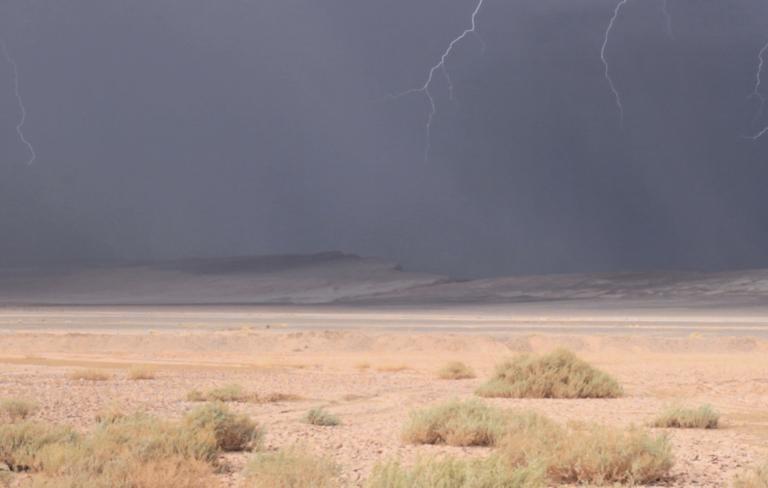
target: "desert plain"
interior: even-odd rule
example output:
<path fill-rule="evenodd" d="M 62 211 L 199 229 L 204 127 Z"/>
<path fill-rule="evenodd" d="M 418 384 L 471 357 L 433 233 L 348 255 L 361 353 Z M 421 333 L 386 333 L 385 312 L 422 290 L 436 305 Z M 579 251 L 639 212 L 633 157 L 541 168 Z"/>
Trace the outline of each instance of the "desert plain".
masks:
<path fill-rule="evenodd" d="M 473 458 L 487 454 L 490 448 L 413 445 L 402 440 L 401 431 L 411 411 L 450 400 L 471 398 L 499 361 L 523 353 L 541 353 L 564 347 L 615 377 L 626 391 L 622 398 L 606 399 L 482 399 L 489 404 L 503 408 L 533 410 L 560 422 L 581 421 L 620 426 L 645 426 L 666 406 L 710 404 L 722 415 L 719 429 L 650 429 L 668 434 L 676 462 L 663 486 L 728 486 L 739 471 L 768 459 L 768 325 L 756 314 L 736 314 L 703 324 L 695 313 L 678 312 L 624 315 L 615 311 L 557 312 L 552 307 L 506 310 L 502 307 L 402 308 L 338 307 L 133 306 L 45 307 L 25 306 L 0 309 L 0 398 L 30 399 L 40 406 L 32 418 L 88 431 L 106 408 L 146 412 L 161 418 L 178 419 L 197 405 L 187 399 L 188 393 L 236 384 L 259 395 L 285 394 L 287 399 L 270 402 L 231 402 L 229 408 L 252 417 L 265 431 L 264 451 L 299 445 L 330 458 L 340 467 L 342 486 L 362 486 L 376 463 L 397 458 L 406 463 L 438 453 Z M 223 453 L 218 478 L 221 486 L 240 486 L 242 469 L 251 453 Z M 457 380 L 438 379 L 436 372 L 448 361 L 462 361 L 476 371 L 477 378 Z M 340 419 L 340 426 L 311 426 L 302 420 L 307 410 L 320 406 Z M 152 379 L 130 380 L 129 371 L 137 366 L 149 366 L 154 372 Z M 108 377 L 100 381 L 72 378 L 80 370 L 99 370 Z M 12 484 L 21 486 L 32 474 L 14 474 Z"/>

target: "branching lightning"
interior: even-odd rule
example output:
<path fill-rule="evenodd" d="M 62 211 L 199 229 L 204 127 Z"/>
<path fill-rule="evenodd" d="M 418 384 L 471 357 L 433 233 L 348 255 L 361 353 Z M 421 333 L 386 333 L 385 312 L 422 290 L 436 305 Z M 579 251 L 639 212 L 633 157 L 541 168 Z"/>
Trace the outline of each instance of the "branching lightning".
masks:
<path fill-rule="evenodd" d="M 37 160 L 36 152 L 33 146 L 26 137 L 23 130 L 27 115 L 27 111 L 22 97 L 20 91 L 20 79 L 18 67 L 14 59 L 10 54 L 4 41 L 0 39 L 0 48 L 5 59 L 11 68 L 14 92 L 20 111 L 20 117 L 16 125 L 16 131 L 20 140 L 28 149 L 30 156 L 26 164 L 31 165 Z"/>
<path fill-rule="evenodd" d="M 757 122 L 762 118 L 767 98 L 762 92 L 762 75 L 764 68 L 766 55 L 768 52 L 768 42 L 765 43 L 759 52 L 758 56 L 758 60 L 753 91 L 749 96 L 750 99 L 755 98 L 758 100 L 759 104 L 757 112 L 754 121 Z M 756 140 L 768 133 L 768 126 L 767 126 L 753 136 L 746 137 L 751 139 Z"/>
<path fill-rule="evenodd" d="M 623 7 L 627 4 L 629 0 L 620 0 L 615 8 L 612 16 L 604 34 L 604 41 L 601 50 L 601 59 L 604 65 L 604 75 L 614 96 L 619 113 L 620 123 L 623 127 L 624 113 L 624 109 L 621 97 L 610 74 L 610 70 L 609 63 L 606 56 L 606 52 L 611 32 L 617 19 L 620 14 Z"/>
<path fill-rule="evenodd" d="M 441 71 L 448 86 L 448 92 L 450 100 L 454 100 L 454 87 L 446 63 L 447 59 L 453 51 L 456 45 L 470 35 L 476 35 L 484 47 L 484 43 L 479 36 L 477 29 L 477 18 L 479 13 L 483 6 L 485 0 L 479 0 L 471 16 L 471 26 L 451 41 L 441 56 L 438 63 L 431 67 L 426 80 L 424 84 L 418 88 L 411 89 L 394 96 L 394 98 L 399 98 L 407 95 L 419 93 L 425 96 L 429 104 L 429 112 L 425 129 L 426 133 L 425 160 L 429 160 L 429 155 L 431 148 L 431 137 L 432 125 L 437 112 L 437 104 L 431 89 L 432 84 L 438 71 Z"/>

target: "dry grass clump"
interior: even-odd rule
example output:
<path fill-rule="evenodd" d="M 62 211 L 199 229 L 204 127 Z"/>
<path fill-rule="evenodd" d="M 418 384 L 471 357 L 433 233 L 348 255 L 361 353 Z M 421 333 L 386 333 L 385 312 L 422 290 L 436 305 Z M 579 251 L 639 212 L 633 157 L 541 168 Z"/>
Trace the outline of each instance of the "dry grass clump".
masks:
<path fill-rule="evenodd" d="M 129 416 L 124 412 L 118 403 L 113 403 L 108 406 L 102 409 L 96 414 L 95 418 L 96 422 L 103 423 L 114 423 L 119 422 L 125 419 Z"/>
<path fill-rule="evenodd" d="M 370 477 L 365 484 L 365 488 L 431 488 L 435 487 L 448 488 L 539 488 L 546 485 L 542 469 L 535 467 L 512 467 L 498 456 L 491 456 L 485 459 L 434 458 L 420 461 L 410 468 L 403 467 L 399 462 L 391 461 L 376 465 Z"/>
<path fill-rule="evenodd" d="M 5 464 L 12 471 L 33 471 L 40 470 L 44 464 L 40 454 L 49 446 L 62 445 L 72 445 L 77 439 L 77 434 L 71 429 L 28 420 L 19 423 L 7 424 L 0 424 L 0 465 Z"/>
<path fill-rule="evenodd" d="M 566 428 L 540 417 L 535 416 L 511 426 L 499 443 L 499 455 L 513 466 L 541 466 L 550 481 L 556 483 L 603 485 L 617 483 L 644 484 L 658 481 L 667 477 L 673 463 L 670 445 L 666 435 L 652 436 L 640 429 L 625 430 L 595 425 L 579 428 Z"/>
<path fill-rule="evenodd" d="M 686 408 L 679 406 L 673 406 L 668 408 L 651 423 L 651 427 L 670 428 L 685 428 L 708 429 L 714 429 L 718 427 L 720 414 L 709 405 L 703 405 L 697 408 Z"/>
<path fill-rule="evenodd" d="M 453 380 L 468 379 L 475 378 L 476 376 L 475 372 L 468 366 L 464 363 L 459 361 L 451 361 L 438 371 L 438 379 Z"/>
<path fill-rule="evenodd" d="M 259 397 L 259 401 L 264 403 L 296 402 L 306 399 L 300 395 L 285 393 L 274 392 L 276 393 L 271 393 L 264 396 Z"/>
<path fill-rule="evenodd" d="M 195 390 L 191 390 L 187 395 L 187 400 L 196 402 L 205 401 L 232 402 L 248 403 L 251 402 L 258 402 L 258 395 L 254 393 L 245 391 L 242 386 L 236 384 L 232 384 L 202 392 Z"/>
<path fill-rule="evenodd" d="M 410 420 L 403 430 L 402 437 L 405 442 L 417 444 L 446 444 L 454 446 L 489 446 L 494 445 L 504 432 L 507 424 L 508 415 L 496 408 L 490 407 L 477 400 L 463 401 L 453 401 L 433 407 L 411 413 Z"/>
<path fill-rule="evenodd" d="M 306 422 L 312 425 L 323 426 L 336 426 L 341 423 L 338 417 L 326 411 L 321 406 L 308 411 L 304 418 Z"/>
<path fill-rule="evenodd" d="M 315 456 L 302 449 L 295 447 L 275 452 L 259 454 L 250 459 L 245 469 L 245 481 L 242 488 L 335 488 L 340 486 L 339 475 L 339 468 L 328 458 Z"/>
<path fill-rule="evenodd" d="M 209 488 L 218 484 L 214 474 L 214 469 L 220 450 L 251 447 L 256 437 L 252 423 L 226 411 L 222 406 L 187 417 L 184 422 L 166 422 L 144 414 L 116 415 L 104 420 L 86 435 L 79 435 L 67 427 L 59 427 L 30 421 L 0 425 L 0 463 L 7 464 L 13 471 L 31 471 L 39 473 L 32 479 L 32 486 L 43 488 L 164 488 L 170 486 L 181 488 Z"/>
<path fill-rule="evenodd" d="M 111 375 L 103 371 L 95 369 L 84 369 L 82 370 L 73 371 L 70 375 L 70 378 L 74 380 L 95 381 L 105 381 L 110 379 Z"/>
<path fill-rule="evenodd" d="M 148 366 L 133 366 L 128 372 L 128 379 L 133 380 L 150 380 L 155 379 L 157 375 L 157 371 L 155 368 Z"/>
<path fill-rule="evenodd" d="M 260 447 L 263 436 L 263 430 L 247 416 L 233 413 L 224 405 L 219 403 L 214 403 L 198 407 L 185 416 L 184 425 L 193 431 L 212 431 L 215 437 L 217 448 L 226 451 L 252 450 Z"/>
<path fill-rule="evenodd" d="M 478 395 L 486 397 L 522 398 L 613 398 L 621 396 L 623 392 L 617 381 L 607 374 L 594 368 L 568 350 L 558 350 L 548 354 L 539 356 L 522 355 L 499 364 L 492 379 L 476 391 Z"/>
<path fill-rule="evenodd" d="M 194 389 L 187 393 L 186 400 L 192 402 L 225 402 L 248 403 L 273 403 L 295 401 L 299 401 L 305 399 L 299 395 L 275 392 L 262 396 L 254 392 L 245 391 L 242 386 L 236 384 L 232 384 L 221 387 L 212 389 L 204 392 Z"/>
<path fill-rule="evenodd" d="M 0 414 L 8 418 L 12 422 L 23 420 L 32 415 L 39 409 L 38 405 L 33 402 L 21 399 L 6 399 L 0 402 Z"/>
<path fill-rule="evenodd" d="M 734 488 L 768 488 L 768 463 L 767 463 L 747 469 L 738 474 L 734 480 L 733 485 Z"/>
<path fill-rule="evenodd" d="M 186 488 L 204 488 L 217 485 L 213 468 L 218 452 L 213 432 L 209 430 L 191 430 L 176 423 L 164 422 L 141 414 L 126 417 L 113 423 L 102 423 L 90 434 L 73 442 L 47 445 L 37 454 L 41 461 L 42 472 L 33 486 L 56 488 L 103 488 L 114 487 L 137 488 L 158 488 L 171 486 Z"/>

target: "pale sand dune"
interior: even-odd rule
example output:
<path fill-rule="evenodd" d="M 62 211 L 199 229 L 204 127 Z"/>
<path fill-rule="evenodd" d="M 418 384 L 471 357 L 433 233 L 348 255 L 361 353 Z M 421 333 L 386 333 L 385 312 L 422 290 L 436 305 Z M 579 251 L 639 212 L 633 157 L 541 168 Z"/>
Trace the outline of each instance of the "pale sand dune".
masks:
<path fill-rule="evenodd" d="M 625 330 L 621 324 L 611 334 L 596 334 L 587 328 L 589 317 L 578 319 L 586 328 L 580 333 L 493 331 L 483 330 L 484 318 L 494 324 L 504 319 L 469 309 L 459 313 L 476 330 L 446 331 L 424 317 L 443 325 L 445 311 L 423 311 L 419 328 L 405 330 L 412 314 L 401 310 L 383 316 L 372 310 L 305 310 L 266 310 L 268 322 L 279 315 L 283 324 L 253 325 L 260 311 L 195 308 L 131 309 L 83 308 L 0 311 L 0 324 L 18 323 L 16 327 L 0 326 L 0 397 L 33 398 L 43 405 L 38 418 L 89 428 L 99 410 L 118 402 L 125 410 L 145 410 L 164 417 L 177 418 L 193 406 L 185 400 L 186 391 L 237 383 L 252 391 L 300 394 L 305 401 L 263 405 L 241 404 L 233 406 L 265 424 L 268 448 L 284 447 L 299 442 L 327 453 L 342 465 L 345 486 L 359 486 L 376 462 L 391 456 L 407 459 L 445 451 L 459 455 L 483 455 L 488 450 L 404 445 L 398 431 L 412 409 L 452 398 L 469 398 L 499 360 L 521 352 L 541 352 L 564 346 L 619 378 L 628 395 L 616 400 L 486 400 L 501 407 L 534 409 L 561 421 L 592 421 L 616 425 L 645 424 L 669 402 L 710 403 L 723 413 L 724 428 L 713 431 L 670 431 L 677 461 L 671 486 L 726 486 L 739 469 L 768 455 L 768 339 L 733 335 L 720 328 L 705 334 L 679 329 L 667 337 L 641 329 Z M 435 371 L 447 360 L 462 360 L 478 371 L 479 379 L 456 381 L 435 380 Z M 323 405 L 342 418 L 342 426 L 330 429 L 308 426 L 299 420 L 310 407 Z M 68 373 L 82 367 L 96 367 L 114 374 L 111 380 L 93 383 L 70 380 Z M 158 379 L 142 382 L 125 379 L 130 364 L 154 364 L 159 370 Z M 228 470 L 220 476 L 225 486 L 237 486 L 245 454 L 226 455 Z M 319 324 L 353 313 L 344 319 L 359 326 L 331 330 Z M 88 324 L 75 331 L 68 329 L 77 324 Z"/>

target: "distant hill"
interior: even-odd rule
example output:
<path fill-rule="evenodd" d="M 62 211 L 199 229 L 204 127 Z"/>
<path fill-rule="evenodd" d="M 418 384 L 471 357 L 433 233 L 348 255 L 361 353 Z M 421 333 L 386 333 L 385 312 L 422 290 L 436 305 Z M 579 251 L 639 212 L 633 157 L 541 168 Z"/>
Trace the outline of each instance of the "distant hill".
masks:
<path fill-rule="evenodd" d="M 468 304 L 473 305 L 565 302 L 577 307 L 583 304 L 606 306 L 631 303 L 634 307 L 680 306 L 768 305 L 768 269 L 710 273 L 671 271 L 531 276 L 458 281 L 438 275 L 404 271 L 394 262 L 336 252 L 307 255 L 286 255 L 182 260 L 114 265 L 64 266 L 53 268 L 0 268 L 0 305 L 108 305 L 265 304 L 428 305 Z"/>
<path fill-rule="evenodd" d="M 445 281 L 409 290 L 395 290 L 379 294 L 374 297 L 350 297 L 349 301 L 396 304 L 422 303 L 493 304 L 568 302 L 571 307 L 579 307 L 582 303 L 589 306 L 626 306 L 654 308 L 668 306 L 680 307 L 735 306 L 768 306 L 768 270 L 743 270 L 739 271 L 717 272 L 667 271 L 525 276 L 460 281 Z"/>
<path fill-rule="evenodd" d="M 162 262 L 115 265 L 68 266 L 53 268 L 0 268 L 0 304 L 9 305 L 52 304 L 64 305 L 175 304 L 322 304 L 396 291 L 401 293 L 413 287 L 432 285 L 444 281 L 444 277 L 402 271 L 397 264 L 376 258 L 367 258 L 336 252 L 308 255 L 290 255 L 178 260 Z"/>

